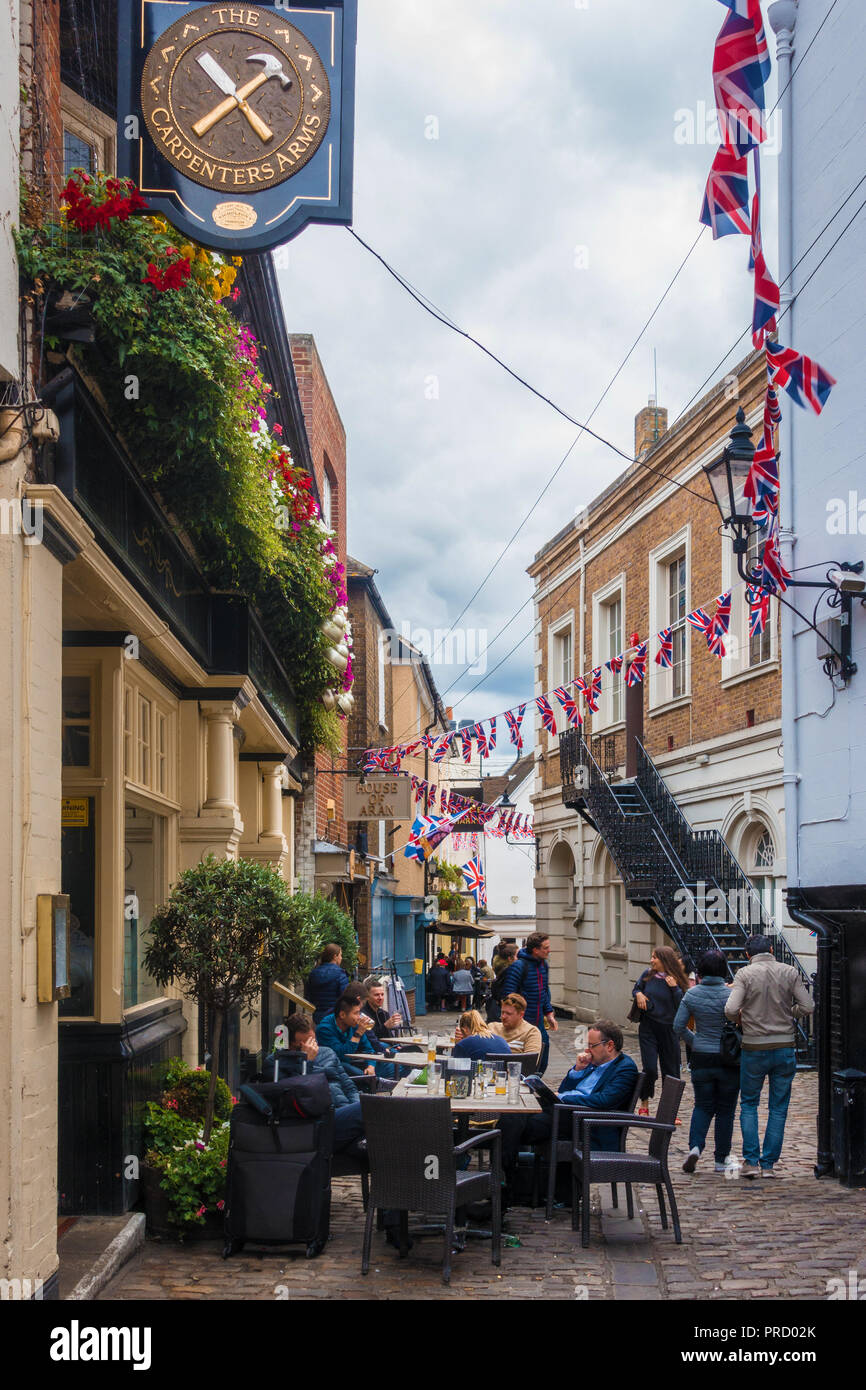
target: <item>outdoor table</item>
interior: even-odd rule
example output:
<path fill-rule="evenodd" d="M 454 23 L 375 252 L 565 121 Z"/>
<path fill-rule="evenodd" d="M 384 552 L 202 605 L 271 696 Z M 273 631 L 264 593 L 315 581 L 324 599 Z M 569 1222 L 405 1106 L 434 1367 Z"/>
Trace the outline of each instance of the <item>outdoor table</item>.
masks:
<path fill-rule="evenodd" d="M 528 1114 L 539 1113 L 542 1108 L 537 1098 L 529 1088 L 521 1085 L 517 1101 L 509 1103 L 507 1096 L 493 1096 L 483 1099 L 471 1096 L 466 1098 L 449 1098 L 452 1111 L 458 1118 L 458 1144 L 468 1137 L 469 1117 L 475 1113 L 493 1116 L 501 1114 Z M 427 1087 L 407 1084 L 407 1079 L 400 1079 L 391 1094 L 396 1098 L 409 1098 L 413 1096 L 428 1096 Z M 444 1079 L 440 1079 L 438 1095 L 445 1096 Z"/>
<path fill-rule="evenodd" d="M 376 1062 L 397 1064 L 414 1068 L 421 1068 L 426 1067 L 428 1060 L 426 1051 L 417 1051 L 401 1050 L 395 1052 L 393 1057 L 387 1058 L 380 1054 L 360 1053 L 346 1054 L 345 1060 L 355 1065 L 371 1065 Z M 446 1060 L 442 1054 L 437 1053 L 437 1057 Z"/>

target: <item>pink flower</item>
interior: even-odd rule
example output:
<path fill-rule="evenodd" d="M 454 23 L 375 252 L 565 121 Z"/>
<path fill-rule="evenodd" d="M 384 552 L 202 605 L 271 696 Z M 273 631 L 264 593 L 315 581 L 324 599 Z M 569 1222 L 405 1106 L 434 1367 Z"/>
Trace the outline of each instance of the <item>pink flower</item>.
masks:
<path fill-rule="evenodd" d="M 204 1151 L 206 1147 L 204 1143 L 200 1141 L 196 1141 L 195 1146 L 196 1150 L 200 1151 Z"/>
<path fill-rule="evenodd" d="M 273 433 L 279 437 L 282 437 L 283 433 L 283 427 L 278 423 L 273 426 Z"/>
<path fill-rule="evenodd" d="M 202 1216 L 206 1214 L 207 1210 L 206 1206 L 202 1205 L 195 1214 L 198 1216 Z"/>
<path fill-rule="evenodd" d="M 225 1206 L 225 1200 L 220 1200 L 217 1204 L 217 1210 L 222 1211 Z"/>
<path fill-rule="evenodd" d="M 222 1167 L 226 1166 L 226 1160 L 224 1159 L 220 1161 L 218 1166 Z"/>

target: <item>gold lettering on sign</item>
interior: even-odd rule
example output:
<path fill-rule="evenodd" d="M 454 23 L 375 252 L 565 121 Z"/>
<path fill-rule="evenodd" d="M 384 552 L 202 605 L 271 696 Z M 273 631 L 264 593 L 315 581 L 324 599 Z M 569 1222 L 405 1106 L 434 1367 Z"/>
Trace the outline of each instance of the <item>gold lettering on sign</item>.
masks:
<path fill-rule="evenodd" d="M 323 95 L 323 91 L 317 87 L 313 82 L 311 85 L 311 90 L 313 94 L 312 101 L 314 105 Z"/>
<path fill-rule="evenodd" d="M 173 45 L 162 49 L 162 57 L 164 62 L 168 62 L 168 57 L 173 51 L 174 53 L 175 46 Z"/>
<path fill-rule="evenodd" d="M 199 26 L 191 24 L 188 24 L 184 27 L 183 34 L 184 41 L 187 37 L 188 33 L 192 31 L 196 32 L 200 32 Z"/>
<path fill-rule="evenodd" d="M 162 78 L 152 79 L 149 85 L 154 96 L 158 97 L 160 93 L 159 89 Z"/>
<path fill-rule="evenodd" d="M 159 554 L 158 543 L 154 538 L 149 527 L 145 527 L 141 536 L 133 532 L 133 536 L 136 543 L 142 550 L 158 573 L 162 576 L 165 588 L 171 590 L 175 597 L 181 598 L 182 594 L 175 585 L 170 561 Z"/>
<path fill-rule="evenodd" d="M 224 202 L 217 205 L 212 212 L 212 216 L 215 223 L 222 228 L 233 230 L 246 230 L 253 226 L 258 219 L 256 211 L 251 204 L 243 202 Z"/>
<path fill-rule="evenodd" d="M 311 70 L 313 60 L 312 57 L 304 54 L 299 54 L 298 56 L 300 61 L 306 64 L 306 69 L 309 74 Z"/>

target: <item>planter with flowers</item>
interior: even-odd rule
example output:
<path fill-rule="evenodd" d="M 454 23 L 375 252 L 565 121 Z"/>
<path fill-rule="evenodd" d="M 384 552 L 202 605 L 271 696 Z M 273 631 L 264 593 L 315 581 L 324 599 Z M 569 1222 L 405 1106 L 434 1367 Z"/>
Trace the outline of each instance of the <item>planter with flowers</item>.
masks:
<path fill-rule="evenodd" d="M 216 1079 L 213 1126 L 207 1143 L 204 1138 L 210 1076 L 204 1069 L 193 1070 L 178 1058 L 169 1064 L 160 1101 L 148 1103 L 145 1122 L 146 1153 L 141 1173 L 148 1233 L 163 1239 L 216 1239 L 222 1235 L 222 1213 L 225 1202 L 225 1179 L 229 1132 L 229 1121 L 233 1100 L 225 1081 Z"/>
<path fill-rule="evenodd" d="M 237 262 L 185 241 L 162 219 L 142 215 L 143 202 L 131 183 L 78 170 L 65 187 L 60 218 L 48 220 L 38 199 L 22 201 L 22 224 L 16 234 L 21 272 L 40 325 L 57 306 L 88 307 L 88 340 L 69 343 L 62 329 L 45 341 L 52 362 L 64 351 L 97 386 L 135 465 L 192 547 L 209 583 L 217 590 L 242 592 L 256 604 L 271 642 L 294 684 L 305 750 L 324 747 L 336 753 L 341 745 L 340 720 L 351 711 L 352 650 L 343 567 L 338 562 L 334 535 L 321 520 L 310 477 L 295 465 L 274 416 L 274 392 L 260 370 L 260 348 L 250 327 L 241 325 L 225 301 L 236 298 Z"/>

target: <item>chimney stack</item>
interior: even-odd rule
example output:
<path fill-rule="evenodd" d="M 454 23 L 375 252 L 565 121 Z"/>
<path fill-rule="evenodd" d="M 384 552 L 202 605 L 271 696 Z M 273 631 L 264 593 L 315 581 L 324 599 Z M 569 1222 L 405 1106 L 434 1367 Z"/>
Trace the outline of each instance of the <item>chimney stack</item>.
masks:
<path fill-rule="evenodd" d="M 657 405 L 655 397 L 650 397 L 648 405 L 637 413 L 635 420 L 635 459 L 643 459 L 667 431 L 668 423 L 668 410 Z"/>

